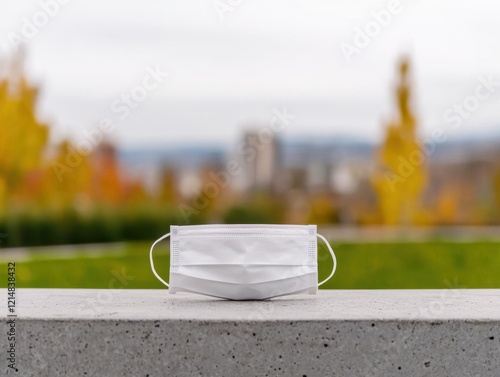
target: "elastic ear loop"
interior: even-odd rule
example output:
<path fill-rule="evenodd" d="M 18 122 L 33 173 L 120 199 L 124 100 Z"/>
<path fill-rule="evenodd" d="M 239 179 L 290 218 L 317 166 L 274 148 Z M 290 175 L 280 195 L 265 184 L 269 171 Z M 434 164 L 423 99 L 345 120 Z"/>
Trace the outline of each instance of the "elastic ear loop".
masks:
<path fill-rule="evenodd" d="M 170 233 L 169 233 L 165 235 L 156 240 L 152 245 L 150 251 L 150 262 L 151 268 L 153 272 L 157 279 L 161 282 L 166 286 L 169 287 L 169 284 L 161 278 L 155 269 L 153 259 L 153 250 L 156 244 L 169 237 L 170 235 Z"/>
<path fill-rule="evenodd" d="M 331 247 L 329 243 L 325 237 L 319 234 L 316 234 L 318 238 L 319 238 L 324 241 L 325 245 L 326 244 L 331 255 L 333 260 L 333 267 L 331 272 L 329 276 L 324 280 L 318 284 L 318 287 L 322 285 L 332 278 L 336 270 L 337 264 L 336 256 L 335 256 L 334 252 Z"/>

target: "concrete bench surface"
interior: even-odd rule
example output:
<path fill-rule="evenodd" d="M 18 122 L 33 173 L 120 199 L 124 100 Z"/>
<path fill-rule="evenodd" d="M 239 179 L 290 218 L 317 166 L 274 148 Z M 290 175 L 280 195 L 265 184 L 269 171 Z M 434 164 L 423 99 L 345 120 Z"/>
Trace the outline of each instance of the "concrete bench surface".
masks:
<path fill-rule="evenodd" d="M 331 376 L 468 376 L 479 377 L 500 375 L 500 290 L 464 290 L 451 288 L 443 290 L 323 290 L 316 296 L 289 296 L 271 300 L 238 302 L 187 294 L 170 295 L 167 290 L 17 289 L 16 364 L 20 376 Z M 3 350 L 7 350 L 7 323 L 5 319 L 0 344 Z M 4 318 L 7 312 L 6 293 L 5 289 L 1 299 Z M 7 370 L 6 357 L 1 358 L 2 373 Z"/>

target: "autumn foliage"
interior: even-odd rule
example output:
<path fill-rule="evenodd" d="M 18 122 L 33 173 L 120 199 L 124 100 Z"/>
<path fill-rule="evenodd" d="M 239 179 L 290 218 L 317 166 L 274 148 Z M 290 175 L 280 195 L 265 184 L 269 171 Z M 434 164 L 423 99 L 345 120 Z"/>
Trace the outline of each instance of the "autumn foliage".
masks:
<path fill-rule="evenodd" d="M 4 210 L 9 200 L 13 200 L 17 191 L 22 189 L 22 185 L 29 178 L 28 174 L 41 167 L 42 155 L 48 140 L 48 127 L 37 119 L 35 112 L 35 107 L 38 91 L 27 82 L 22 74 L 22 57 L 18 58 L 10 68 L 11 74 L 10 78 L 0 78 L 0 213 Z"/>
<path fill-rule="evenodd" d="M 409 79 L 409 61 L 404 58 L 399 67 L 399 80 L 396 90 L 396 101 L 398 113 L 391 122 L 387 125 L 384 140 L 377 154 L 377 167 L 373 179 L 373 185 L 377 195 L 382 224 L 394 225 L 398 224 L 409 225 L 419 223 L 422 217 L 422 210 L 421 199 L 427 180 L 425 155 L 421 148 L 417 135 L 417 120 L 412 110 L 411 103 L 411 89 Z"/>
<path fill-rule="evenodd" d="M 0 242 L 12 245 L 24 244 L 118 240 L 122 237 L 131 239 L 156 236 L 164 230 L 157 226 L 168 227 L 169 222 L 176 222 L 171 213 L 164 213 L 162 203 L 173 198 L 170 193 L 161 197 L 149 194 L 139 179 L 128 179 L 120 168 L 115 147 L 105 140 L 86 153 L 81 153 L 71 141 L 65 140 L 57 144 L 50 143 L 50 127 L 37 117 L 38 88 L 28 82 L 23 71 L 23 55 L 20 54 L 0 73 L 0 233 L 8 236 L 9 240 Z"/>
<path fill-rule="evenodd" d="M 412 91 L 409 59 L 404 59 L 399 63 L 395 98 L 395 114 L 385 126 L 383 141 L 376 151 L 373 166 L 360 170 L 359 191 L 346 194 L 335 192 L 330 186 L 312 190 L 303 185 L 306 178 L 302 174 L 291 175 L 289 187 L 277 193 L 272 190 L 240 191 L 225 184 L 217 188 L 218 194 L 208 196 L 190 189 L 189 195 L 181 191 L 182 169 L 169 166 L 160 171 L 156 190 L 146 186 L 140 176 L 132 178 L 120 164 L 116 148 L 105 139 L 84 152 L 71 140 L 52 142 L 49 125 L 39 118 L 37 110 L 38 90 L 24 75 L 22 53 L 9 64 L 0 67 L 0 245 L 23 245 L 151 239 L 166 232 L 170 224 L 218 222 L 237 223 L 299 223 L 330 224 L 342 222 L 356 224 L 414 225 L 419 224 L 453 225 L 460 221 L 470 224 L 485 224 L 500 220 L 500 167 L 495 165 L 497 170 L 491 182 L 485 179 L 485 205 L 477 210 L 479 201 L 473 185 L 459 185 L 448 177 L 435 187 L 431 202 L 424 200 L 429 181 L 429 162 L 418 136 L 418 120 L 412 107 Z M 211 188 L 220 166 L 207 162 L 198 175 L 200 187 Z M 191 209 L 189 222 L 183 214 L 182 207 Z M 297 186 L 293 177 L 299 177 Z"/>

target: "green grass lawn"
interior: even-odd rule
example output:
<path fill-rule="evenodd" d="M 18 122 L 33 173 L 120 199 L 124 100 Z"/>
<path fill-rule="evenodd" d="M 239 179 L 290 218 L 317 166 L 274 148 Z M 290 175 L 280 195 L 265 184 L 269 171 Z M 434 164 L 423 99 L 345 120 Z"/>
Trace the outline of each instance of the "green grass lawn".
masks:
<path fill-rule="evenodd" d="M 461 243 L 440 242 L 348 243 L 332 244 L 337 255 L 338 267 L 335 276 L 321 288 L 358 289 L 418 289 L 433 288 L 437 289 L 450 288 L 500 288 L 500 242 L 479 242 Z M 17 262 L 17 287 L 58 288 L 126 288 L 130 289 L 163 288 L 153 275 L 149 265 L 149 243 L 129 243 L 108 252 L 105 247 L 100 253 L 87 256 L 81 252 L 70 258 L 63 258 L 41 252 L 34 253 L 31 259 Z M 168 280 L 169 259 L 168 248 L 156 248 L 155 264 L 160 275 Z M 332 262 L 326 247 L 319 244 L 319 270 L 320 280 L 329 275 Z M 0 287 L 6 287 L 8 279 L 3 278 Z M 6 277 L 7 273 L 6 262 L 2 262 Z"/>

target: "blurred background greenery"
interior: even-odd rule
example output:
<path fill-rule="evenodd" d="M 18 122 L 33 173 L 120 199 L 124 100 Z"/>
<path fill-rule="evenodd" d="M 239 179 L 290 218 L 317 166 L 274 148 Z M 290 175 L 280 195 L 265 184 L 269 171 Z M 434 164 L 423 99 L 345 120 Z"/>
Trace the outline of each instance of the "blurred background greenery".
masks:
<path fill-rule="evenodd" d="M 499 288 L 500 242 L 472 242 L 429 241 L 425 242 L 399 242 L 333 243 L 339 267 L 334 277 L 320 288 L 324 289 L 447 289 L 470 288 Z M 148 256 L 150 244 L 146 242 L 112 244 L 107 246 L 48 248 L 34 250 L 28 248 L 23 251 L 17 266 L 18 287 L 100 288 L 149 289 L 165 287 L 151 274 Z M 155 266 L 160 275 L 168 280 L 169 262 L 169 251 L 167 245 L 159 245 L 155 253 Z M 319 244 L 319 279 L 327 277 L 331 269 L 332 263 L 330 255 L 325 246 Z M 5 287 L 7 281 L 1 281 L 0 286 Z"/>
<path fill-rule="evenodd" d="M 399 174 L 401 157 L 420 151 L 415 119 L 409 106 L 408 60 L 403 60 L 399 67 L 400 82 L 396 92 L 399 109 L 398 122 L 387 125 L 386 139 L 374 153 L 377 168 L 372 171 L 370 191 L 361 196 L 343 195 L 328 188 L 311 190 L 302 185 L 305 178 L 300 175 L 293 181 L 299 186 L 280 187 L 279 171 L 263 184 L 258 179 L 259 169 L 273 167 L 275 157 L 264 156 L 259 164 L 250 166 L 253 179 L 243 191 L 221 184 L 217 195 L 209 196 L 203 188 L 226 177 L 211 164 L 201 170 L 201 187 L 192 196 L 182 196 L 175 172 L 170 166 L 163 174 L 156 191 L 148 192 L 143 181 L 129 179 L 120 166 L 114 146 L 104 141 L 86 155 L 78 154 L 75 146 L 66 140 L 56 146 L 48 144 L 49 126 L 39 122 L 35 114 L 37 90 L 26 81 L 21 70 L 23 59 L 21 55 L 13 63 L 11 74 L 0 81 L 0 149 L 0 241 L 3 249 L 2 262 L 17 260 L 18 287 L 105 288 L 163 288 L 151 273 L 148 260 L 149 243 L 168 230 L 171 224 L 219 222 L 230 223 L 314 223 L 331 226 L 340 223 L 356 226 L 407 226 L 410 233 L 417 232 L 416 226 L 436 227 L 453 224 L 495 224 L 499 216 L 478 211 L 480 206 L 472 207 L 466 222 L 459 215 L 458 196 L 447 196 L 435 207 L 425 205 L 425 191 L 429 180 L 427 163 L 413 164 L 411 173 L 403 178 Z M 333 244 L 340 265 L 336 276 L 321 288 L 367 289 L 468 288 L 500 288 L 500 276 L 496 271 L 500 263 L 500 241 L 483 241 L 479 238 L 462 242 L 446 241 L 423 237 L 417 242 L 402 241 L 395 237 L 391 242 L 375 241 L 354 236 L 349 241 Z M 160 248 L 156 260 L 160 274 L 168 277 L 169 261 L 168 248 Z M 320 246 L 320 278 L 327 275 L 332 262 Z M 346 213 L 342 200 L 353 204 Z M 496 180 L 491 180 L 491 191 L 496 192 Z M 77 158 L 74 166 L 68 167 L 68 161 Z M 489 233 L 497 234 L 494 226 Z"/>
<path fill-rule="evenodd" d="M 124 33 L 119 34 L 106 24 L 91 43 L 84 41 L 90 29 L 82 20 L 97 22 L 92 6 L 77 5 L 51 20 L 51 25 L 28 39 L 8 31 L 9 51 L 0 57 L 0 255 L 2 263 L 16 260 L 19 287 L 107 288 L 118 282 L 125 288 L 162 288 L 151 273 L 148 260 L 149 245 L 173 225 L 216 223 L 318 224 L 328 231 L 339 261 L 337 275 L 322 288 L 372 289 L 377 288 L 499 288 L 500 238 L 500 144 L 495 87 L 490 81 L 497 61 L 475 57 L 462 66 L 461 59 L 436 59 L 426 36 L 417 32 L 413 36 L 424 44 L 406 54 L 395 47 L 406 35 L 397 22 L 372 45 L 352 62 L 340 53 L 325 49 L 321 38 L 329 38 L 322 26 L 357 22 L 363 13 L 356 8 L 340 23 L 333 22 L 339 10 L 323 3 L 325 11 L 307 14 L 286 4 L 269 6 L 307 24 L 307 31 L 281 16 L 268 18 L 269 28 L 261 35 L 250 14 L 240 13 L 242 22 L 212 25 L 214 15 L 164 3 L 156 29 L 147 23 L 135 25 L 134 38 L 124 39 L 138 12 L 156 13 L 131 3 L 106 15 L 127 17 L 114 25 Z M 50 54 L 34 47 L 54 38 L 61 61 L 42 62 Z M 441 15 L 435 35 L 448 38 L 448 7 L 432 9 Z M 158 270 L 168 276 L 168 249 L 164 245 L 157 257 Z M 139 58 L 142 77 L 137 77 L 137 66 L 130 70 L 118 50 Z M 364 229 L 379 229 L 396 229 L 392 237 L 364 237 Z M 166 54 L 151 37 L 153 28 L 172 44 Z M 320 246 L 320 277 L 327 275 L 331 263 Z M 449 237 L 437 238 L 421 229 L 454 229 Z M 72 32 L 73 49 L 61 49 L 58 38 Z M 484 56 L 460 46 L 444 55 Z M 281 24 L 310 37 L 293 38 L 279 31 Z M 178 25 L 175 11 L 192 18 L 190 26 Z M 52 119 L 52 105 L 71 125 Z M 178 73 L 160 89 L 169 68 Z M 253 40 L 250 49 L 234 35 Z M 145 65 L 144 57 L 157 59 L 161 64 Z M 403 229 L 414 237 L 399 237 L 397 229 Z M 459 133 L 462 125 L 469 130 L 482 130 L 476 133 Z M 364 2 L 367 17 L 372 13 L 370 2 Z M 427 15 L 428 5 L 413 4 Z M 208 47 L 215 46 L 219 54 L 206 53 Z M 417 85 L 439 91 L 416 91 Z M 240 58 L 232 50 L 245 46 Z M 255 63 L 264 56 L 269 58 L 266 64 Z M 341 237 L 344 228 L 351 232 L 349 237 Z M 402 17 L 412 17 L 414 12 L 403 12 Z M 386 48 L 377 50 L 375 45 L 385 43 Z M 49 95 L 40 89 L 47 83 Z M 81 47 L 89 56 L 78 55 Z M 163 17 L 173 17 L 167 26 Z M 41 82 L 30 78 L 36 72 Z M 360 133 L 371 137 L 359 140 Z M 470 24 L 465 32 L 475 32 Z M 107 51 L 98 57 L 95 51 Z"/>

